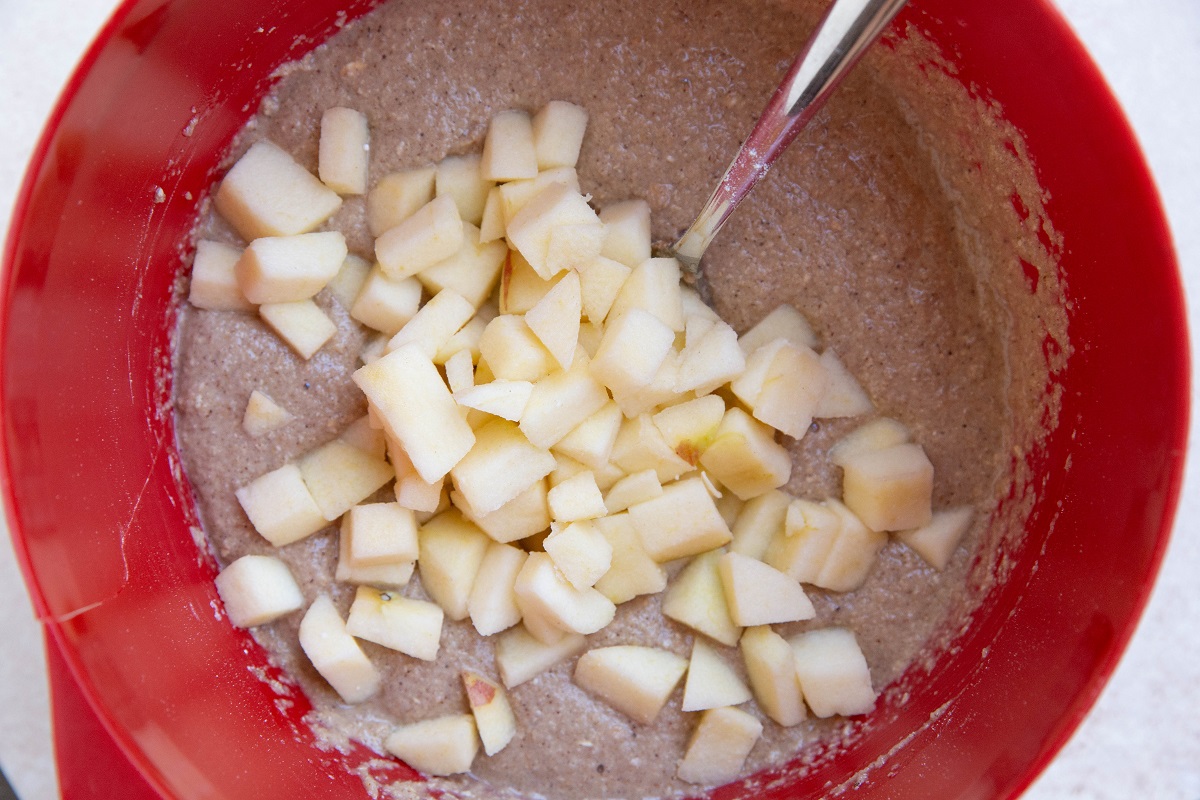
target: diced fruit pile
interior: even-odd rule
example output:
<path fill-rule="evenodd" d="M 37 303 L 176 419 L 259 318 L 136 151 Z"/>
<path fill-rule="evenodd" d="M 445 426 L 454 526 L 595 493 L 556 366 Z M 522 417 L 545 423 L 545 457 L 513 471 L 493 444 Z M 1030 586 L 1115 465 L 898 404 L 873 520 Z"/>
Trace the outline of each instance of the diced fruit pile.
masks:
<path fill-rule="evenodd" d="M 786 640 L 770 626 L 815 617 L 802 583 L 841 593 L 860 587 L 891 531 L 940 570 L 971 522 L 969 508 L 932 512 L 933 467 L 901 423 L 878 417 L 839 442 L 829 456 L 844 472 L 842 499 L 796 499 L 783 492 L 793 465 L 779 435 L 801 439 L 815 418 L 867 415 L 874 405 L 831 348 L 817 353 L 818 340 L 799 312 L 783 305 L 741 337 L 683 284 L 676 260 L 651 257 L 649 206 L 636 200 L 593 211 L 574 171 L 588 116 L 576 105 L 553 101 L 534 116 L 511 110 L 493 119 L 481 155 L 451 156 L 435 166 L 387 175 L 370 190 L 366 203 L 377 263 L 351 256 L 339 231 L 316 232 L 348 195 L 367 191 L 368 128 L 363 114 L 337 107 L 323 116 L 318 179 L 269 141 L 256 144 L 232 167 L 216 195 L 216 208 L 250 244 L 243 250 L 201 241 L 196 253 L 190 300 L 198 308 L 256 312 L 304 359 L 315 354 L 336 328 L 311 298 L 327 286 L 361 324 L 377 331 L 352 378 L 366 396 L 369 412 L 336 439 L 242 487 L 236 495 L 256 531 L 280 548 L 341 520 L 336 580 L 359 587 L 345 621 L 327 595 L 310 602 L 300 628 L 300 645 L 318 671 L 348 704 L 362 702 L 379 690 L 380 676 L 356 640 L 370 641 L 417 659 L 436 660 L 443 619 L 470 620 L 481 636 L 494 636 L 498 679 L 463 671 L 468 713 L 398 727 L 385 744 L 389 750 L 430 775 L 468 771 L 480 745 L 491 756 L 513 739 L 518 721 L 505 692 L 576 654 L 575 683 L 638 722 L 650 725 L 686 674 L 681 708 L 701 713 L 677 774 L 686 781 L 709 785 L 735 778 L 763 729 L 758 717 L 738 707 L 752 700 L 774 723 L 791 727 L 807 716 L 866 714 L 876 702 L 868 666 L 850 630 L 813 630 Z M 304 600 L 283 561 L 246 555 L 221 572 L 216 585 L 234 625 L 255 626 L 302 608 Z M 696 632 L 690 659 L 638 642 L 589 650 L 586 637 L 610 624 L 620 603 L 662 591 L 662 614 Z M 286 425 L 292 415 L 257 391 L 247 405 L 244 426 L 252 436 Z M 736 646 L 745 662 L 748 688 L 719 652 Z M 415 569 L 431 602 L 403 594 Z M 393 481 L 395 502 L 364 502 Z M 664 563 L 688 559 L 670 582 Z"/>

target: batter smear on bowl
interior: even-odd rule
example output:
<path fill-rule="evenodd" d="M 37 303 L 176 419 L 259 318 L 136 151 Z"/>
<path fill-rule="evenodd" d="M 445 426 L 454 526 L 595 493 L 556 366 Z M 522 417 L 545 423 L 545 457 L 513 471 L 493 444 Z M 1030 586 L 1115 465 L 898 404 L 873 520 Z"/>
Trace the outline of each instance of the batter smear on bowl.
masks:
<path fill-rule="evenodd" d="M 312 721 L 334 745 L 351 738 L 402 757 L 457 792 L 574 798 L 674 796 L 824 752 L 870 724 L 877 698 L 912 693 L 1003 567 L 998 545 L 1018 536 L 1030 493 L 1020 457 L 1054 421 L 1053 375 L 1070 352 L 1037 184 L 1015 133 L 951 77 L 917 30 L 903 30 L 870 55 L 728 225 L 705 257 L 715 311 L 679 285 L 677 265 L 650 257 L 650 241 L 672 241 L 690 220 L 820 9 L 814 4 L 605 5 L 444 3 L 436 10 L 392 1 L 288 68 L 229 152 L 230 171 L 196 226 L 195 268 L 178 341 L 176 403 L 181 449 L 212 550 L 226 568 L 217 582 L 231 620 L 253 634 L 314 701 Z"/>

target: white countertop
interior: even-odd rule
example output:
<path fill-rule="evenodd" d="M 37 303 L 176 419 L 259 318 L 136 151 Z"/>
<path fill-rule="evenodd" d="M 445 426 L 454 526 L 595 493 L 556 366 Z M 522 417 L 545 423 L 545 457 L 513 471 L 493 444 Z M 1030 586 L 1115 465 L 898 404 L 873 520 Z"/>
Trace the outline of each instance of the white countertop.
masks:
<path fill-rule="evenodd" d="M 1200 800 L 1200 717 L 1195 686 L 1200 673 L 1200 601 L 1195 575 L 1200 574 L 1200 447 L 1194 434 L 1189 445 L 1188 471 L 1174 537 L 1152 599 L 1138 631 L 1117 672 L 1083 726 L 1026 796 L 1026 800 L 1081 798 L 1092 800 Z M 1099 64 L 1127 112 L 1145 150 L 1167 208 L 1183 270 L 1193 330 L 1200 326 L 1200 127 L 1200 4 L 1195 0 L 1056 0 Z M 59 89 L 116 2 L 105 0 L 0 0 L 0 77 L 0 228 L 5 228 L 26 161 Z M 6 642 L 0 662 L 0 764 L 22 800 L 48 800 L 57 796 L 41 638 L 10 548 L 0 541 L 0 641 Z M 1199 392 L 1193 387 L 1193 419 L 1200 415 Z M 1193 374 L 1197 373 L 1198 354 L 1193 351 Z"/>

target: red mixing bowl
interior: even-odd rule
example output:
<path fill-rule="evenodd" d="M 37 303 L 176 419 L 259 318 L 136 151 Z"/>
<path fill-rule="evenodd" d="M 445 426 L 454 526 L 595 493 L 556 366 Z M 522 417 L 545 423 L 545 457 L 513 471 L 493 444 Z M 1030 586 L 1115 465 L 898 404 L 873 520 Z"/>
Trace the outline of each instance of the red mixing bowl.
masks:
<path fill-rule="evenodd" d="M 286 704 L 255 673 L 274 673 L 256 642 L 215 615 L 214 566 L 192 539 L 197 520 L 176 452 L 170 405 L 172 298 L 181 246 L 201 198 L 215 178 L 218 157 L 268 89 L 272 71 L 336 32 L 342 11 L 352 18 L 371 8 L 374 0 L 129 0 L 116 12 L 71 79 L 34 154 L 16 209 L 7 251 L 0 321 L 2 339 L 3 484 L 11 530 L 37 612 L 99 719 L 150 786 L 170 798 L 367 797 L 355 769 L 373 754 L 321 751 L 301 719 L 310 706 L 298 689 Z M 1063 240 L 1061 262 L 1075 354 L 1060 377 L 1065 389 L 1060 423 L 1034 467 L 1042 487 L 1006 581 L 992 590 L 974 620 L 907 703 L 883 702 L 867 734 L 807 772 L 784 768 L 772 797 L 820 796 L 848 784 L 859 798 L 1009 798 L 1026 787 L 1075 729 L 1113 669 L 1148 597 L 1179 493 L 1187 422 L 1187 348 L 1181 287 L 1162 210 L 1130 130 L 1081 47 L 1045 0 L 998 3 L 921 0 L 902 16 L 924 30 L 958 66 L 958 80 L 996 101 L 1023 136 L 1047 196 L 1047 213 Z M 414 776 L 398 764 L 373 771 L 385 781 Z"/>

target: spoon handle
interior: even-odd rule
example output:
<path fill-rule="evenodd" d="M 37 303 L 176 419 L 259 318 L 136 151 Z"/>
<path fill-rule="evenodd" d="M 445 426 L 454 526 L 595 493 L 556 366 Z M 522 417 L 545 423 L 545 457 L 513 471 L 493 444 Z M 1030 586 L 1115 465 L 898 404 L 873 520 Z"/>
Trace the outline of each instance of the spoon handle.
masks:
<path fill-rule="evenodd" d="M 712 240 L 740 202 L 766 174 L 772 164 L 814 115 L 867 48 L 878 36 L 905 4 L 906 0 L 834 0 L 804 48 L 796 59 L 695 221 L 674 246 L 674 255 L 693 276 L 698 273 L 700 259 Z"/>

